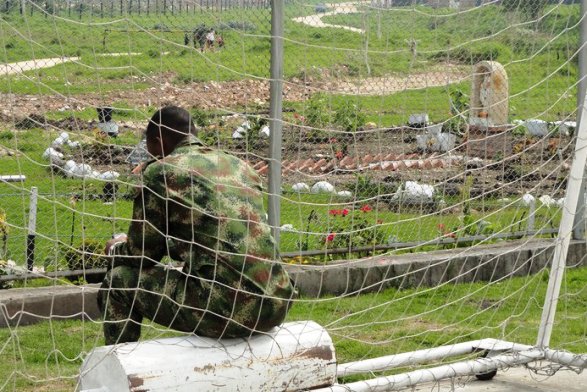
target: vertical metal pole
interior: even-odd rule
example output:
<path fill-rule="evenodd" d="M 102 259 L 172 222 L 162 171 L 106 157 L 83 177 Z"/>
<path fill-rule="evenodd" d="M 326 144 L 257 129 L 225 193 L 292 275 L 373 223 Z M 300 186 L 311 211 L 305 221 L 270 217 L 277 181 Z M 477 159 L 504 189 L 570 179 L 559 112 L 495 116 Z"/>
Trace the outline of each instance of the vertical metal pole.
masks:
<path fill-rule="evenodd" d="M 27 270 L 32 271 L 34 263 L 35 240 L 36 232 L 36 226 L 37 204 L 37 187 L 32 187 L 31 192 L 29 208 L 29 213 L 28 232 L 26 246 L 26 252 Z"/>
<path fill-rule="evenodd" d="M 587 48 L 584 46 L 587 45 L 587 0 L 581 0 L 581 14 L 579 50 L 577 54 L 578 58 L 578 69 L 579 79 L 577 95 L 577 131 L 582 121 L 582 108 L 587 91 Z M 585 238 L 585 181 L 581 181 L 580 191 L 576 213 L 574 220 L 573 231 L 573 239 L 580 240 Z"/>
<path fill-rule="evenodd" d="M 283 31 L 284 9 L 284 0 L 272 0 L 271 21 L 271 50 L 270 73 L 270 123 L 269 181 L 268 185 L 269 191 L 268 211 L 269 223 L 271 225 L 277 249 L 279 249 L 280 239 L 280 209 L 281 187 L 281 156 L 282 134 L 282 94 L 283 88 L 282 84 L 283 74 Z"/>
<path fill-rule="evenodd" d="M 573 232 L 574 219 L 580 194 L 583 193 L 582 185 L 587 159 L 587 121 L 582 121 L 577 130 L 577 138 L 572 166 L 568 179 L 566 195 L 563 207 L 563 212 L 554 251 L 553 260 L 549 277 L 549 281 L 538 335 L 537 344 L 540 348 L 548 347 L 550 342 L 560 290 L 565 270 L 568 248 Z M 582 108 L 581 117 L 586 118 L 586 109 L 583 103 Z"/>

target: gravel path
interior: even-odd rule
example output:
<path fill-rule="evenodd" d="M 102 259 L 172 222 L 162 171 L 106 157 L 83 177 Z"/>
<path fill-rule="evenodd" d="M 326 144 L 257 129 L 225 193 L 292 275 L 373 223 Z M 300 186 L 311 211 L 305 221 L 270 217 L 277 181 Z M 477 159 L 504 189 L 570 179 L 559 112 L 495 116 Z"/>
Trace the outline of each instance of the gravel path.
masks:
<path fill-rule="evenodd" d="M 361 2 L 351 2 L 345 3 L 331 4 L 327 5 L 329 9 L 333 8 L 333 11 L 295 18 L 291 19 L 295 22 L 301 23 L 309 26 L 323 28 L 337 28 L 364 34 L 365 32 L 363 29 L 342 25 L 329 24 L 322 21 L 322 17 L 340 14 L 346 14 L 359 12 L 356 7 Z"/>

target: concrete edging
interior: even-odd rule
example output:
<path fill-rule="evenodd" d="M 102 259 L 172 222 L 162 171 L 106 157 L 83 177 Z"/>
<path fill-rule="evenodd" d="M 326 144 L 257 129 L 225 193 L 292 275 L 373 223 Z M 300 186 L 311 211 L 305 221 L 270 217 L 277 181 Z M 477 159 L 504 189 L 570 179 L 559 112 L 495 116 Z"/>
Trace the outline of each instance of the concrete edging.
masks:
<path fill-rule="evenodd" d="M 378 291 L 390 287 L 404 288 L 431 287 L 448 282 L 457 283 L 483 281 L 493 281 L 509 276 L 523 276 L 539 272 L 551 262 L 556 240 L 539 239 L 528 241 L 506 242 L 484 246 L 400 255 L 386 255 L 319 266 L 313 265 L 285 265 L 300 293 L 307 297 L 314 298 L 324 295 L 349 295 Z M 99 285 L 61 286 L 0 290 L 0 327 L 27 325 L 51 318 L 56 319 L 69 318 L 98 320 L 100 316 L 96 299 Z M 571 241 L 567 257 L 567 266 L 574 267 L 587 265 L 587 249 L 585 241 Z"/>

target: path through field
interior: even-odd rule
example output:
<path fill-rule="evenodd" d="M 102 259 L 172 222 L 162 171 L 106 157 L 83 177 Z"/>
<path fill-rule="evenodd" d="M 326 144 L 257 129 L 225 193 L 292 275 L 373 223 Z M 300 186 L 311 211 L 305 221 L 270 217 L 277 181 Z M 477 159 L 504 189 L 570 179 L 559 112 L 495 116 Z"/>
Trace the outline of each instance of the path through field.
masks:
<path fill-rule="evenodd" d="M 332 11 L 294 18 L 292 20 L 299 23 L 305 24 L 309 26 L 323 28 L 338 28 L 364 34 L 365 30 L 357 28 L 343 25 L 328 24 L 322 21 L 322 17 L 340 14 L 356 13 L 358 11 L 356 7 L 361 2 L 350 2 L 348 3 L 329 4 L 328 7 L 333 9 Z"/>

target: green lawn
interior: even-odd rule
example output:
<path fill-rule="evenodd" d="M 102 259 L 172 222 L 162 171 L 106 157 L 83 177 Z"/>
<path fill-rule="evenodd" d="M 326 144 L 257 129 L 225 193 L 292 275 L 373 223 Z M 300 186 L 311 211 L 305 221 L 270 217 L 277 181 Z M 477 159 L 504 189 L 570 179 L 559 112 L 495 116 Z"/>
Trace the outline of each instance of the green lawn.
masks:
<path fill-rule="evenodd" d="M 287 320 L 313 320 L 326 327 L 335 343 L 337 361 L 341 363 L 488 337 L 533 345 L 536 339 L 549 272 L 544 270 L 533 276 L 513 278 L 491 283 L 445 284 L 439 287 L 403 290 L 391 289 L 375 293 L 346 297 L 326 297 L 318 299 L 300 298 L 292 308 Z M 0 330 L 0 359 L 3 365 L 0 369 L 0 389 L 27 391 L 49 390 L 54 391 L 72 390 L 82 358 L 93 348 L 104 344 L 100 324 L 88 321 L 60 321 L 54 320 L 31 326 Z M 587 291 L 584 284 L 587 278 L 587 268 L 567 270 L 550 347 L 581 353 L 587 352 Z M 174 335 L 152 324 L 143 327 L 143 339 L 149 339 Z"/>
<path fill-rule="evenodd" d="M 284 74 L 287 80 L 310 78 L 316 80 L 340 77 L 361 78 L 394 76 L 404 77 L 433 69 L 448 62 L 466 67 L 483 60 L 498 60 L 507 68 L 510 86 L 510 114 L 512 118 L 540 118 L 557 120 L 575 112 L 577 60 L 573 55 L 578 47 L 578 5 L 564 5 L 552 8 L 539 23 L 527 23 L 515 15 L 509 15 L 496 6 L 483 7 L 467 14 L 468 23 L 461 23 L 458 15 L 447 14 L 445 10 L 423 9 L 419 12 L 403 9 L 379 13 L 369 9 L 364 13 L 328 16 L 323 19 L 328 22 L 354 26 L 368 26 L 369 36 L 338 29 L 315 28 L 293 22 L 292 18 L 314 12 L 312 6 L 302 7 L 296 4 L 286 6 Z M 81 20 L 62 18 L 45 18 L 39 12 L 25 18 L 15 13 L 0 14 L 0 63 L 48 57 L 81 57 L 78 61 L 8 77 L 0 77 L 0 91 L 35 94 L 58 93 L 69 95 L 99 91 L 105 94 L 114 90 L 140 91 L 159 84 L 159 76 L 164 75 L 178 85 L 193 81 L 218 81 L 268 77 L 270 56 L 270 9 L 232 10 L 191 14 L 143 15 L 131 14 L 125 18 L 84 15 Z M 353 97 L 360 103 L 369 119 L 384 126 L 404 123 L 411 112 L 429 112 L 432 121 L 445 121 L 449 115 L 448 88 L 428 88 L 419 90 L 404 90 L 399 93 Z M 224 50 L 202 53 L 190 46 L 184 46 L 184 33 L 200 24 L 218 27 L 228 44 Z M 470 88 L 468 80 L 452 87 L 467 93 Z M 339 95 L 331 94 L 333 105 L 344 98 Z M 103 56 L 112 53 L 133 53 L 119 57 Z M 410 51 L 410 42 L 417 42 L 417 52 Z"/>

